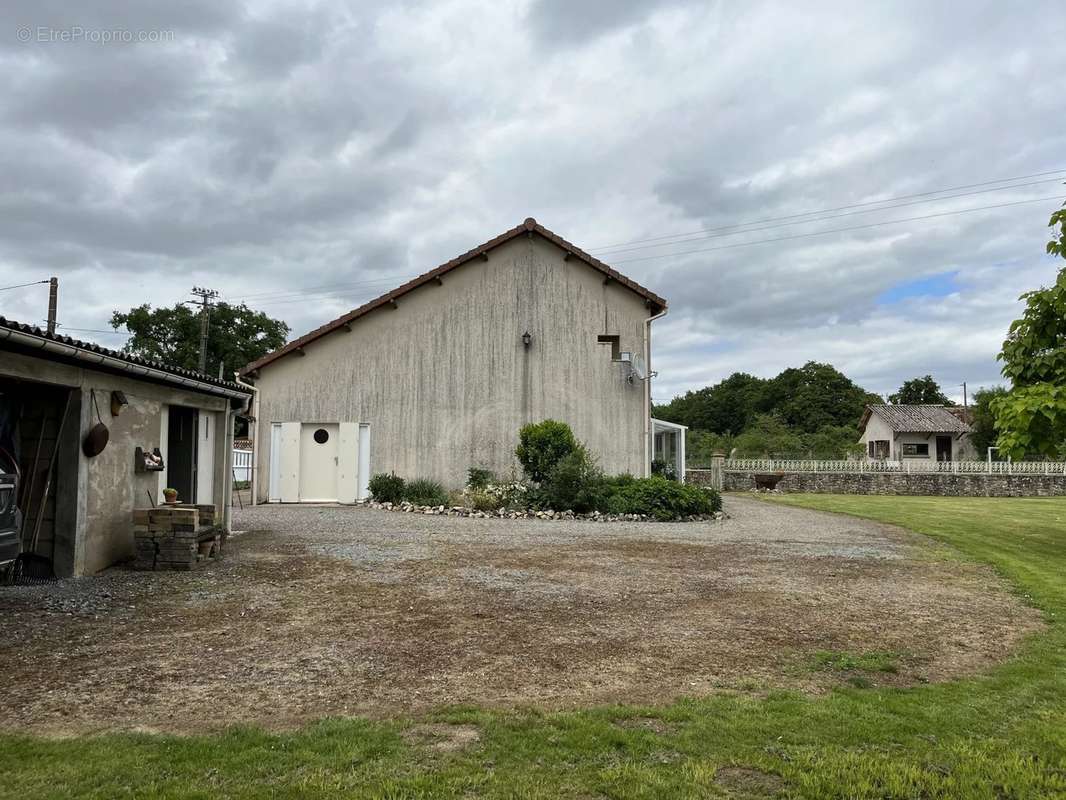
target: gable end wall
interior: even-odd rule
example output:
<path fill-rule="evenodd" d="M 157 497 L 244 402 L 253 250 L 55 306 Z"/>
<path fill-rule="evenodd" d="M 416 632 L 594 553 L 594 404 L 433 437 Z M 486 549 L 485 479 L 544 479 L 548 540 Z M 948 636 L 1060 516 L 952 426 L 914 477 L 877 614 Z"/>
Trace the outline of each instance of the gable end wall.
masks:
<path fill-rule="evenodd" d="M 394 471 L 405 478 L 430 477 L 453 489 L 463 485 L 469 466 L 488 467 L 504 477 L 517 467 L 513 454 L 520 425 L 550 417 L 568 422 L 608 472 L 643 473 L 644 381 L 626 382 L 621 364 L 611 361 L 610 345 L 597 344 L 597 334 L 619 334 L 621 350 L 643 354 L 643 322 L 650 314 L 644 299 L 577 260 L 564 261 L 561 249 L 537 235 L 515 239 L 490 252 L 488 262 L 477 259 L 446 274 L 441 285 L 431 282 L 399 298 L 396 310 L 385 306 L 351 322 L 351 332 L 341 329 L 307 345 L 304 355 L 290 354 L 262 368 L 260 375 L 259 496 L 265 502 L 269 487 L 270 425 L 281 422 L 357 422 L 371 425 L 371 473 Z M 528 350 L 521 341 L 525 330 L 533 337 Z"/>

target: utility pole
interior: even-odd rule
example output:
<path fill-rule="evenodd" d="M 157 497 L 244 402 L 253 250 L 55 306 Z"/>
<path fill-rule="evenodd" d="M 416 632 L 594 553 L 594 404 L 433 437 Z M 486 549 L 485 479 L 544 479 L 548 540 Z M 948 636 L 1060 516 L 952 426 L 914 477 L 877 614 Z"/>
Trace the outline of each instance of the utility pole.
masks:
<path fill-rule="evenodd" d="M 56 327 L 58 292 L 58 278 L 53 276 L 49 281 L 49 295 L 47 319 L 47 333 L 49 336 L 54 335 Z"/>
<path fill-rule="evenodd" d="M 193 287 L 191 294 L 200 297 L 201 311 L 201 326 L 200 341 L 199 364 L 199 372 L 205 373 L 206 369 L 206 365 L 209 323 L 209 317 L 211 300 L 218 296 L 218 292 L 214 290 L 201 287 Z"/>
<path fill-rule="evenodd" d="M 967 383 L 964 381 L 961 385 L 963 389 L 964 399 L 964 408 L 967 408 L 968 406 Z"/>

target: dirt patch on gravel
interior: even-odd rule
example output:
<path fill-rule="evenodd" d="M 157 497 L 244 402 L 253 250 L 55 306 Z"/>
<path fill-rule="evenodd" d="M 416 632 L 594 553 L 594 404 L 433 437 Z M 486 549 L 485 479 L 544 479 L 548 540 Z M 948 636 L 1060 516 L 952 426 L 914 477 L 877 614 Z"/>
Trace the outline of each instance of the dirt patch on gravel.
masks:
<path fill-rule="evenodd" d="M 947 559 L 926 540 L 891 527 L 731 497 L 727 522 L 671 524 L 474 520 L 394 514 L 355 508 L 270 507 L 238 513 L 236 526 L 259 530 L 231 537 L 225 559 L 196 573 L 134 573 L 121 570 L 47 586 L 0 588 L 0 673 L 8 678 L 0 700 L 2 729 L 53 733 L 140 728 L 191 733 L 243 722 L 286 728 L 327 715 L 387 715 L 458 704 L 560 708 L 607 703 L 654 703 L 725 688 L 756 691 L 785 686 L 815 693 L 845 682 L 842 674 L 804 667 L 818 651 L 900 653 L 898 672 L 870 676 L 875 684 L 909 685 L 975 673 L 1003 659 L 1041 620 L 984 567 Z"/>

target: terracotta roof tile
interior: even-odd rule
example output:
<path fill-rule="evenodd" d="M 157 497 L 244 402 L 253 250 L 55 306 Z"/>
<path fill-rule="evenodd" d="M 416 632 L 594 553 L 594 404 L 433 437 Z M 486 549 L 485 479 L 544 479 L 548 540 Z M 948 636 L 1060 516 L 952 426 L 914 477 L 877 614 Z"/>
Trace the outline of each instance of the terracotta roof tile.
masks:
<path fill-rule="evenodd" d="M 0 317 L 0 327 L 30 335 L 122 361 L 129 364 L 152 368 L 175 376 L 189 378 L 203 383 L 241 392 L 247 394 L 251 394 L 250 388 L 232 381 L 219 379 L 203 373 L 134 356 L 124 352 L 103 347 L 97 344 L 58 334 L 49 334 L 41 328 Z M 46 357 L 43 353 L 40 357 Z"/>

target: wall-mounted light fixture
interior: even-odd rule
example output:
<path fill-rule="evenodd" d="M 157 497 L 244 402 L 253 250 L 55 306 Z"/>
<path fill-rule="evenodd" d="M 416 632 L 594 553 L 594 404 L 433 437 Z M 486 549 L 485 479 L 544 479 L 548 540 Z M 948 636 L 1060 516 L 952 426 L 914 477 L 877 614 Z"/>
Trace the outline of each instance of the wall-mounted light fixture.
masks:
<path fill-rule="evenodd" d="M 531 346 L 532 336 L 528 330 L 522 334 L 522 342 L 525 348 L 529 348 Z"/>

